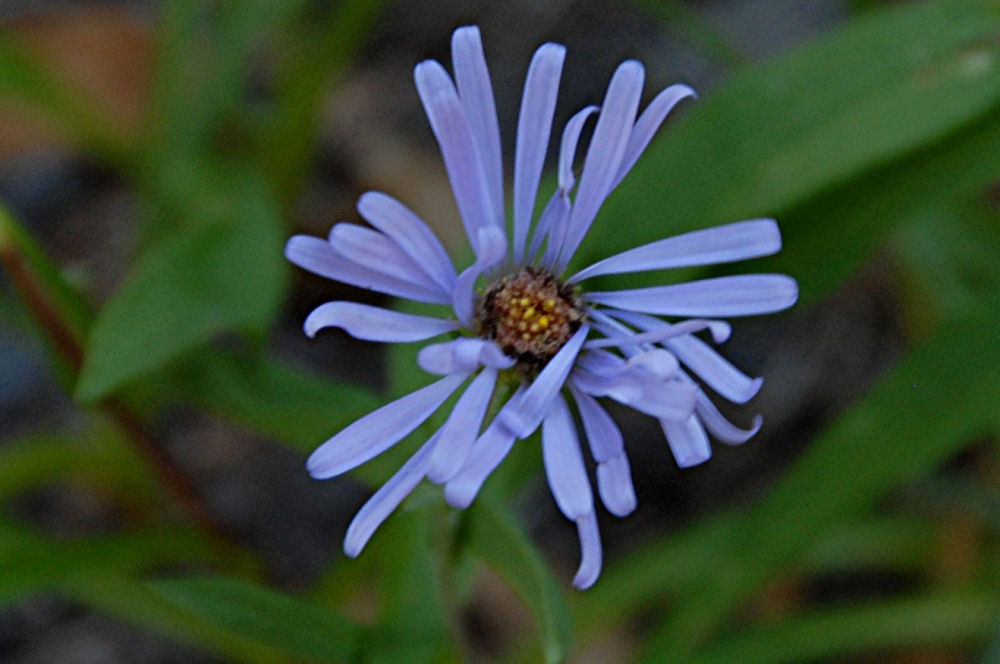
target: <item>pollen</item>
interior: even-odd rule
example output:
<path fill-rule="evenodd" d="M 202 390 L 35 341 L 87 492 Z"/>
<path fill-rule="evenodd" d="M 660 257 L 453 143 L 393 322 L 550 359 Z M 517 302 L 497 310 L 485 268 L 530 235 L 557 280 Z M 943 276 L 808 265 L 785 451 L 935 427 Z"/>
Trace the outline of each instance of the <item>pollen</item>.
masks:
<path fill-rule="evenodd" d="M 517 360 L 517 367 L 524 373 L 537 372 L 549 361 L 577 330 L 585 317 L 584 311 L 572 288 L 544 269 L 525 268 L 493 283 L 479 301 L 477 315 L 480 335 L 484 338 L 495 340 L 505 354 Z"/>

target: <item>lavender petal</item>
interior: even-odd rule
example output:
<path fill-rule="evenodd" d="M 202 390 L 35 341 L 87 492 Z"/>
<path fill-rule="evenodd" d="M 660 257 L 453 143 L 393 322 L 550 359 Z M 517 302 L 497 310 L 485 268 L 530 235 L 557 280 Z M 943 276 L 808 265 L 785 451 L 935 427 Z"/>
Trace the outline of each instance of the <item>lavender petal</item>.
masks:
<path fill-rule="evenodd" d="M 570 388 L 576 402 L 593 458 L 599 465 L 623 453 L 625 448 L 622 434 L 612 418 L 600 404 L 595 399 L 578 388 L 571 381 Z"/>
<path fill-rule="evenodd" d="M 645 313 L 678 316 L 742 316 L 776 312 L 791 306 L 797 299 L 798 292 L 795 280 L 783 275 L 768 274 L 721 277 L 666 286 L 620 291 L 587 293 L 586 298 L 591 302 L 621 309 Z"/>
<path fill-rule="evenodd" d="M 353 558 L 358 556 L 376 530 L 413 490 L 418 485 L 425 475 L 436 440 L 436 435 L 428 441 L 384 484 L 380 487 L 358 512 L 349 525 L 343 545 L 346 555 Z"/>
<path fill-rule="evenodd" d="M 377 231 L 350 223 L 340 223 L 333 226 L 329 235 L 329 240 L 335 251 L 345 258 L 359 265 L 372 268 L 388 276 L 403 281 L 408 280 L 429 290 L 435 291 L 442 297 L 448 297 L 451 291 L 444 288 L 435 281 L 388 237 Z"/>
<path fill-rule="evenodd" d="M 542 423 L 542 442 L 544 466 L 550 489 L 559 508 L 566 517 L 574 521 L 594 509 L 592 492 L 581 452 L 574 422 L 565 401 L 560 395 L 556 395 Z"/>
<path fill-rule="evenodd" d="M 498 369 L 506 369 L 512 367 L 515 361 L 505 355 L 495 342 L 476 338 L 464 337 L 450 341 L 426 346 L 418 352 L 418 365 L 429 373 L 441 375 L 464 372 L 471 372 L 482 366 Z"/>
<path fill-rule="evenodd" d="M 464 509 L 469 506 L 488 477 L 503 460 L 511 449 L 517 437 L 496 417 L 483 434 L 476 440 L 464 466 L 445 484 L 445 497 L 448 503 L 454 507 Z M 519 390 L 501 410 L 501 414 L 521 393 Z"/>
<path fill-rule="evenodd" d="M 585 590 L 594 584 L 600 575 L 602 564 L 602 549 L 595 512 L 593 510 L 576 520 L 581 547 L 581 563 L 572 583 L 578 590 Z"/>
<path fill-rule="evenodd" d="M 494 226 L 478 230 L 475 244 L 477 255 L 475 262 L 458 276 L 452 294 L 452 305 L 457 317 L 465 327 L 471 329 L 473 321 L 475 294 L 475 283 L 482 274 L 502 260 L 506 252 L 506 237 L 502 231 Z"/>
<path fill-rule="evenodd" d="M 598 106 L 591 105 L 584 108 L 572 116 L 565 126 L 561 139 L 558 169 L 558 184 L 560 189 L 566 192 L 571 191 L 575 183 L 575 179 L 573 171 L 573 164 L 581 133 L 585 124 L 589 117 L 600 110 Z"/>
<path fill-rule="evenodd" d="M 696 415 L 692 415 L 682 420 L 661 419 L 660 423 L 672 453 L 679 467 L 684 468 L 695 466 L 711 458 L 711 451 L 707 435 Z"/>
<path fill-rule="evenodd" d="M 509 429 L 519 438 L 526 438 L 538 427 L 554 399 L 565 382 L 590 328 L 585 323 L 566 343 L 548 363 L 531 384 L 518 399 L 512 399 L 508 406 L 498 416 Z"/>
<path fill-rule="evenodd" d="M 467 116 L 453 84 L 441 65 L 434 61 L 425 61 L 416 66 L 414 73 L 417 89 L 434 134 L 438 142 L 456 201 L 470 242 L 477 251 L 478 232 L 484 228 L 491 227 L 496 228 L 495 221 L 497 217 L 484 166 L 479 157 L 475 139 Z"/>
<path fill-rule="evenodd" d="M 459 99 L 468 120 L 479 161 L 482 165 L 493 214 L 491 223 L 500 228 L 504 227 L 504 207 L 500 132 L 490 77 L 483 50 L 479 29 L 475 26 L 467 26 L 455 30 L 452 37 L 452 58 Z"/>
<path fill-rule="evenodd" d="M 675 84 L 665 89 L 659 93 L 640 115 L 633 128 L 620 166 L 613 185 L 612 190 L 621 182 L 637 161 L 668 114 L 678 102 L 688 97 L 696 97 L 694 90 L 684 84 Z"/>
<path fill-rule="evenodd" d="M 458 472 L 464 463 L 479 433 L 483 419 L 497 380 L 498 372 L 494 369 L 487 368 L 480 373 L 458 400 L 450 416 L 439 432 L 439 440 L 432 455 L 427 475 L 432 482 L 439 484 L 446 482 Z"/>
<path fill-rule="evenodd" d="M 637 502 L 627 457 L 622 453 L 597 465 L 597 477 L 599 493 L 603 503 L 609 512 L 619 517 L 627 516 L 635 509 Z"/>
<path fill-rule="evenodd" d="M 449 293 L 453 287 L 456 277 L 455 269 L 446 251 L 431 229 L 418 216 L 397 200 L 383 193 L 371 191 L 362 194 L 357 203 L 357 209 L 363 218 L 394 241 L 399 247 L 437 283 Z"/>
<path fill-rule="evenodd" d="M 686 233 L 661 240 L 626 251 L 600 261 L 581 271 L 569 279 L 569 283 L 576 283 L 599 275 L 628 273 L 673 268 L 716 264 L 736 261 L 773 254 L 780 250 L 781 244 L 780 232 L 774 219 L 757 219 Z"/>
<path fill-rule="evenodd" d="M 515 263 L 521 263 L 535 204 L 536 195 L 548 145 L 562 67 L 566 50 L 562 45 L 544 44 L 535 53 L 527 73 L 518 122 L 515 153 L 513 199 L 513 258 Z"/>
<path fill-rule="evenodd" d="M 427 419 L 458 387 L 469 374 L 463 373 L 451 375 L 388 404 L 361 418 L 324 443 L 312 453 L 307 461 L 307 470 L 315 479 L 327 479 L 351 470 L 381 453 L 409 434 Z"/>
<path fill-rule="evenodd" d="M 323 239 L 304 235 L 299 235 L 291 237 L 285 246 L 285 256 L 292 263 L 315 274 L 366 289 L 416 301 L 440 304 L 450 304 L 450 297 L 443 297 L 440 288 L 430 289 L 409 280 L 403 280 L 389 276 L 375 269 L 358 264 L 337 253 L 329 242 Z"/>
<path fill-rule="evenodd" d="M 390 342 L 409 342 L 427 339 L 456 329 L 458 325 L 456 321 L 406 314 L 364 304 L 342 301 L 324 303 L 312 311 L 306 319 L 304 326 L 306 336 L 313 337 L 321 329 L 329 327 L 339 327 L 355 338 L 371 341 Z"/>
<path fill-rule="evenodd" d="M 566 238 L 556 263 L 556 273 L 562 272 L 586 234 L 600 207 L 610 190 L 623 157 L 636 115 L 644 79 L 644 70 L 640 63 L 630 60 L 621 64 L 612 77 L 598 119 L 587 155 L 570 218 Z"/>
<path fill-rule="evenodd" d="M 759 414 L 755 416 L 750 429 L 745 430 L 730 423 L 721 413 L 704 393 L 700 391 L 696 403 L 696 411 L 706 429 L 722 442 L 731 445 L 738 445 L 744 443 L 756 434 L 762 426 L 763 418 Z"/>

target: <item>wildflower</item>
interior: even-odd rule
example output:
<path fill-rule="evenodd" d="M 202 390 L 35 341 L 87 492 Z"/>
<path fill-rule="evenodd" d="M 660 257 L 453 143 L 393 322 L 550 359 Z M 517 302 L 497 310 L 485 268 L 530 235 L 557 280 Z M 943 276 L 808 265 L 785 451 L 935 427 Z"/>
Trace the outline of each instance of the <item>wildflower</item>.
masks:
<path fill-rule="evenodd" d="M 609 257 L 564 279 L 565 270 L 605 199 L 631 169 L 670 110 L 695 92 L 685 85 L 668 86 L 637 116 L 645 71 L 637 61 L 622 62 L 611 78 L 602 107 L 588 106 L 571 117 L 563 131 L 558 162 L 558 186 L 536 223 L 532 222 L 565 53 L 563 46 L 547 42 L 535 52 L 527 73 L 518 123 L 514 164 L 511 242 L 506 231 L 499 132 L 492 89 L 477 27 L 456 29 L 452 41 L 454 81 L 437 61 L 424 61 L 415 68 L 416 87 L 437 140 L 475 260 L 458 274 L 442 246 L 423 221 L 401 203 L 384 194 L 370 191 L 359 198 L 357 209 L 372 229 L 342 222 L 334 226 L 328 239 L 294 236 L 285 248 L 289 261 L 319 275 L 397 297 L 452 307 L 454 318 L 412 315 L 343 300 L 322 304 L 309 315 L 304 326 L 309 337 L 325 327 L 339 327 L 360 339 L 396 344 L 448 336 L 420 350 L 418 365 L 440 379 L 359 419 L 320 446 L 308 459 L 308 471 L 319 480 L 340 475 L 382 453 L 427 421 L 449 397 L 466 385 L 445 422 L 356 515 L 345 538 L 345 553 L 357 556 L 377 527 L 425 477 L 443 486 L 449 504 L 464 509 L 515 443 L 540 429 L 545 472 L 558 507 L 578 528 L 583 558 L 573 584 L 586 589 L 599 577 L 602 556 L 593 495 L 569 401 L 574 403 L 596 467 L 598 493 L 609 513 L 624 517 L 636 507 L 636 500 L 621 432 L 597 398 L 609 398 L 658 419 L 677 464 L 685 468 L 705 461 L 711 454 L 707 432 L 730 445 L 745 442 L 761 427 L 759 415 L 748 431 L 727 422 L 692 375 L 728 401 L 744 403 L 755 395 L 762 383 L 743 374 L 693 333 L 707 330 L 718 344 L 730 335 L 726 322 L 701 318 L 666 323 L 661 317 L 720 317 L 760 314 L 785 309 L 797 299 L 796 282 L 783 275 L 730 276 L 651 288 L 590 292 L 579 285 L 596 276 L 735 261 L 774 253 L 780 249 L 780 234 L 773 219 L 750 220 L 668 238 Z M 583 125 L 593 114 L 598 117 L 577 184 L 572 170 Z M 513 392 L 488 422 L 487 410 L 504 385 L 514 385 Z"/>

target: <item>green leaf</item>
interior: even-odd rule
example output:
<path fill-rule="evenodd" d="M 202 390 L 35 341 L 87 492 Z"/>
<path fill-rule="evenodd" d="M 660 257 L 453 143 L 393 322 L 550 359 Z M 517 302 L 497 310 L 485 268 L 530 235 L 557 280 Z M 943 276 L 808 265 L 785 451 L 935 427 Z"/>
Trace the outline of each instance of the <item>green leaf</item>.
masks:
<path fill-rule="evenodd" d="M 914 649 L 923 646 L 964 645 L 981 640 L 993 632 L 1000 604 L 995 592 L 979 588 L 960 592 L 937 593 L 925 596 L 818 611 L 748 628 L 705 649 L 686 661 L 690 664 L 777 664 L 843 658 L 896 648 Z"/>
<path fill-rule="evenodd" d="M 364 387 L 335 382 L 301 370 L 266 355 L 248 355 L 213 350 L 201 353 L 179 365 L 164 382 L 172 393 L 202 409 L 243 425 L 253 431 L 275 439 L 299 450 L 310 451 L 348 424 L 378 407 L 383 402 Z"/>
<path fill-rule="evenodd" d="M 571 637 L 568 610 L 561 590 L 554 579 L 546 562 L 510 514 L 481 496 L 462 516 L 464 532 L 461 540 L 468 550 L 499 574 L 520 596 L 534 615 L 541 635 L 545 661 L 551 663 L 563 661 L 568 653 Z"/>
<path fill-rule="evenodd" d="M 94 324 L 76 393 L 84 401 L 99 399 L 131 380 L 165 364 L 224 331 L 265 328 L 270 324 L 281 296 L 285 269 L 281 248 L 284 240 L 281 222 L 265 187 L 253 177 L 221 174 L 213 206 L 202 211 L 205 222 L 186 226 L 157 243 L 138 261 L 125 284 L 100 313 Z"/>
<path fill-rule="evenodd" d="M 290 657 L 326 662 L 353 661 L 361 630 L 348 621 L 326 609 L 302 599 L 243 581 L 220 577 L 199 577 L 195 578 L 158 581 L 148 584 L 152 591 L 204 623 L 218 626 L 242 638 L 271 648 Z"/>
<path fill-rule="evenodd" d="M 993 38 L 1000 24 L 1000 13 L 989 0 L 951 0 L 911 4 L 873 13 L 764 66 L 746 70 L 691 107 L 687 115 L 663 132 L 607 204 L 589 234 L 578 260 L 581 264 L 676 232 L 758 216 L 779 216 L 788 246 L 793 246 L 797 223 L 810 230 L 807 220 L 785 219 L 783 214 L 819 195 L 931 145 L 979 118 L 993 117 L 1000 100 L 1000 49 Z M 868 218 L 867 222 L 883 235 L 895 219 Z M 843 234 L 838 218 L 825 217 L 825 231 Z M 630 284 L 661 277 L 637 275 Z"/>
<path fill-rule="evenodd" d="M 947 325 L 904 360 L 862 400 L 819 436 L 764 500 L 730 523 L 723 541 L 716 525 L 692 536 L 715 537 L 704 544 L 712 554 L 704 569 L 683 591 L 678 600 L 685 610 L 672 613 L 647 641 L 645 661 L 655 661 L 657 653 L 668 647 L 679 654 L 690 653 L 761 585 L 804 555 L 813 541 L 833 525 L 850 519 L 870 508 L 893 487 L 923 475 L 961 448 L 970 438 L 991 429 L 1000 406 L 1000 346 L 995 321 L 1000 295 L 995 293 L 968 316 Z"/>

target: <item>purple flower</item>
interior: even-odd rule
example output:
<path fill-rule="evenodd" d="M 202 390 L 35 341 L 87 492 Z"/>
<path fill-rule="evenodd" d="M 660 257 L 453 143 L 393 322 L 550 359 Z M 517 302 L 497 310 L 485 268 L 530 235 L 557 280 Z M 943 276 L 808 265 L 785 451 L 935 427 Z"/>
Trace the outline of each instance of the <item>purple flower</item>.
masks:
<path fill-rule="evenodd" d="M 612 256 L 567 277 L 562 276 L 605 199 L 631 169 L 670 110 L 695 92 L 685 85 L 668 86 L 637 116 L 645 70 L 636 60 L 622 63 L 611 78 L 602 107 L 588 106 L 572 117 L 563 131 L 558 166 L 558 186 L 537 221 L 532 223 L 565 53 L 564 46 L 548 43 L 536 50 L 527 73 L 519 119 L 514 163 L 512 229 L 506 227 L 499 131 L 491 84 L 477 27 L 456 29 L 452 42 L 454 80 L 436 60 L 415 67 L 416 86 L 440 148 L 464 226 L 476 260 L 458 274 L 438 239 L 414 213 L 388 195 L 371 191 L 360 198 L 357 209 L 373 229 L 345 223 L 334 225 L 328 240 L 298 235 L 289 240 L 285 255 L 293 263 L 319 275 L 397 297 L 452 307 L 455 318 L 419 316 L 341 300 L 315 308 L 304 324 L 309 337 L 324 327 L 340 327 L 359 339 L 397 343 L 446 337 L 421 349 L 417 360 L 423 369 L 442 378 L 358 420 L 320 446 L 307 461 L 308 471 L 319 480 L 340 475 L 382 453 L 427 421 L 453 393 L 463 390 L 446 421 L 354 517 L 343 545 L 348 555 L 357 556 L 377 527 L 425 477 L 443 486 L 448 503 L 464 509 L 517 441 L 541 429 L 545 472 L 559 510 L 578 527 L 583 557 L 573 585 L 588 588 L 599 576 L 602 555 L 593 495 L 569 401 L 575 405 L 596 469 L 598 493 L 607 511 L 622 517 L 637 506 L 621 432 L 598 400 L 607 397 L 658 419 L 677 464 L 687 468 L 710 458 L 709 433 L 726 444 L 742 444 L 760 429 L 759 415 L 748 431 L 727 422 L 692 375 L 728 401 L 744 404 L 756 394 L 763 381 L 746 376 L 694 334 L 706 330 L 717 344 L 729 337 L 729 325 L 713 318 L 774 312 L 793 305 L 798 295 L 795 280 L 783 275 L 734 276 L 622 291 L 588 291 L 580 285 L 595 276 L 729 262 L 771 254 L 780 250 L 780 234 L 773 219 L 744 221 L 668 238 Z M 572 168 L 581 129 L 594 114 L 598 117 L 577 185 Z M 660 316 L 689 319 L 666 323 Z"/>

